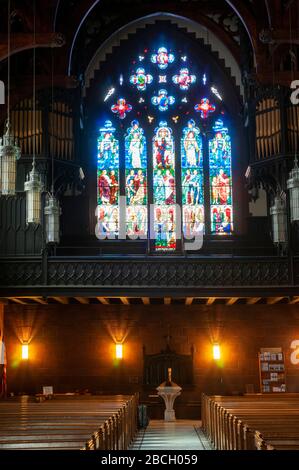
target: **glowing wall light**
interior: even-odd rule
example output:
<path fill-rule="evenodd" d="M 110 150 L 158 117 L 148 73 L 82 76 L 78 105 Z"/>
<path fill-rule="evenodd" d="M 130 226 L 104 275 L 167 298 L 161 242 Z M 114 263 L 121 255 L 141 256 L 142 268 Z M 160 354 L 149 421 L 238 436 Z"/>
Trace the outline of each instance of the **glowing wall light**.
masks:
<path fill-rule="evenodd" d="M 23 344 L 22 347 L 22 360 L 28 360 L 29 358 L 29 345 L 27 344 Z"/>
<path fill-rule="evenodd" d="M 213 359 L 215 360 L 219 360 L 221 357 L 221 352 L 219 344 L 214 344 L 213 347 Z"/>
<path fill-rule="evenodd" d="M 116 344 L 115 347 L 115 351 L 116 359 L 122 359 L 123 357 L 123 345 L 121 344 Z"/>

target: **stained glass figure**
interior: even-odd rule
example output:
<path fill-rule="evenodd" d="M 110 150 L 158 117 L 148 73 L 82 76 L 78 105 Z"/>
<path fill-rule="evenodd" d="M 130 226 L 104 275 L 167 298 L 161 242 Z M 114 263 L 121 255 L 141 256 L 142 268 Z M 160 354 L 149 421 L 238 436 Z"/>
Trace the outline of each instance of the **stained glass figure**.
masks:
<path fill-rule="evenodd" d="M 151 58 L 151 62 L 158 65 L 158 66 L 161 70 L 165 70 L 168 66 L 170 64 L 174 62 L 175 58 L 175 57 L 172 53 L 168 53 L 168 52 L 167 48 L 161 46 L 156 54 L 152 54 Z"/>
<path fill-rule="evenodd" d="M 188 68 L 182 68 L 179 74 L 174 76 L 173 77 L 172 79 L 175 84 L 179 85 L 180 89 L 184 91 L 186 91 L 189 89 L 190 85 L 196 82 L 196 76 L 194 75 L 190 75 L 189 72 Z"/>
<path fill-rule="evenodd" d="M 158 204 L 163 204 L 170 205 L 175 203 L 175 195 L 176 191 L 175 184 L 175 177 L 173 169 L 161 170 L 159 169 L 154 172 L 154 177 L 153 181 L 154 185 L 155 201 Z"/>
<path fill-rule="evenodd" d="M 147 162 L 146 140 L 145 138 L 143 129 L 140 126 L 138 120 L 133 120 L 131 126 L 128 130 L 125 139 L 125 145 L 126 167 L 127 169 L 132 168 L 146 168 Z"/>
<path fill-rule="evenodd" d="M 164 89 L 162 89 L 158 91 L 158 96 L 156 96 L 152 97 L 152 101 L 151 99 L 153 105 L 158 106 L 158 109 L 163 112 L 168 110 L 169 105 L 173 105 L 175 102 L 175 98 L 172 96 L 168 96 L 168 92 Z"/>
<path fill-rule="evenodd" d="M 120 98 L 117 102 L 117 104 L 112 105 L 111 110 L 112 112 L 117 114 L 120 119 L 124 119 L 126 117 L 126 113 L 130 112 L 132 110 L 132 106 L 126 102 L 126 100 L 122 98 Z"/>
<path fill-rule="evenodd" d="M 126 216 L 127 226 L 127 234 L 129 237 L 140 238 L 145 238 L 147 234 L 147 227 L 148 223 L 147 218 L 147 207 L 143 205 L 139 206 L 133 206 L 127 206 Z"/>
<path fill-rule="evenodd" d="M 194 205 L 203 204 L 203 177 L 202 172 L 198 169 L 182 169 L 182 183 L 183 189 L 182 194 L 183 204 Z"/>
<path fill-rule="evenodd" d="M 166 122 L 161 121 L 159 127 L 155 129 L 155 136 L 153 140 L 153 163 L 154 169 L 160 168 L 163 169 L 174 168 L 175 164 L 174 153 L 174 141 L 172 133 L 172 130 L 168 127 Z"/>
<path fill-rule="evenodd" d="M 115 129 L 112 125 L 111 121 L 106 121 L 104 125 L 100 130 L 100 135 L 98 139 L 98 169 L 102 170 L 112 168 L 110 169 L 118 168 L 119 164 L 119 145 L 118 140 L 114 137 Z"/>
<path fill-rule="evenodd" d="M 136 70 L 136 74 L 130 76 L 130 83 L 136 86 L 139 91 L 145 91 L 147 87 L 148 84 L 152 83 L 153 79 L 153 76 L 145 73 L 145 69 L 143 68 L 139 68 Z"/>
<path fill-rule="evenodd" d="M 202 166 L 202 138 L 200 134 L 199 128 L 195 126 L 195 122 L 192 118 L 183 130 L 183 137 L 181 141 L 181 148 L 182 168 L 188 168 Z"/>
<path fill-rule="evenodd" d="M 176 250 L 176 241 L 175 210 L 175 206 L 156 206 L 155 209 L 154 219 L 155 235 L 155 250 L 167 252 Z"/>
<path fill-rule="evenodd" d="M 207 119 L 211 113 L 215 112 L 216 108 L 215 105 L 211 104 L 210 103 L 209 99 L 205 98 L 203 98 L 200 104 L 196 104 L 194 108 L 196 112 L 200 112 L 201 118 L 203 119 Z"/>
<path fill-rule="evenodd" d="M 227 129 L 221 120 L 217 120 L 213 129 L 215 133 L 214 138 L 209 141 L 209 155 L 210 177 L 210 192 L 211 214 L 211 229 L 212 233 L 221 234 L 230 234 L 233 229 L 232 187 L 231 166 L 231 140 Z"/>
<path fill-rule="evenodd" d="M 167 125 L 167 123 L 162 121 L 159 126 L 155 131 L 153 142 L 153 166 L 154 170 L 153 179 L 153 198 L 155 206 L 155 249 L 159 251 L 172 251 L 176 249 L 175 219 L 175 209 L 174 205 L 176 201 L 175 163 L 175 156 L 174 141 L 172 131 Z"/>
<path fill-rule="evenodd" d="M 119 183 L 118 170 L 108 170 L 98 170 L 98 204 L 100 205 L 107 204 L 114 205 L 118 204 L 118 195 Z"/>
<path fill-rule="evenodd" d="M 130 170 L 126 170 L 126 185 L 127 205 L 146 205 L 147 201 L 147 197 L 146 174 L 146 170 L 141 169 L 137 170 L 132 169 Z"/>
<path fill-rule="evenodd" d="M 204 230 L 204 205 L 197 205 L 193 206 L 187 205 L 183 205 L 183 231 L 184 235 L 187 239 L 191 239 L 196 236 L 199 236 Z"/>
<path fill-rule="evenodd" d="M 102 239 L 107 238 L 112 235 L 118 236 L 119 222 L 119 210 L 118 206 L 98 205 L 98 215 L 97 232 Z"/>

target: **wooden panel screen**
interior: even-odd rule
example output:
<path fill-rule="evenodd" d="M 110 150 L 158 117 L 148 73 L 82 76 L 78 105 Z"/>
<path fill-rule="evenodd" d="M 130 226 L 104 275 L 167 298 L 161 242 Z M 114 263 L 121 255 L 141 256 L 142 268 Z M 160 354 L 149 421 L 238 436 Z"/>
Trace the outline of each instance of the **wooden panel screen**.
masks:
<path fill-rule="evenodd" d="M 281 150 L 281 114 L 278 103 L 274 98 L 267 98 L 269 99 L 264 99 L 259 102 L 256 109 L 256 125 L 257 159 L 263 159 L 280 154 Z"/>
<path fill-rule="evenodd" d="M 298 151 L 299 143 L 299 106 L 298 106 L 293 105 L 288 108 L 287 109 L 287 125 L 288 141 L 289 151 L 294 152 Z"/>
<path fill-rule="evenodd" d="M 34 138 L 36 143 L 36 155 L 40 155 L 42 153 L 43 139 L 44 138 L 42 124 L 42 111 L 39 109 L 36 110 L 36 115 L 35 128 L 34 130 L 33 107 L 33 99 L 25 99 L 19 103 L 15 109 L 11 113 L 12 130 L 14 135 L 18 138 L 22 153 L 22 155 L 32 155 L 34 147 Z"/>
<path fill-rule="evenodd" d="M 57 158 L 65 160 L 73 160 L 74 156 L 73 124 L 72 110 L 66 103 L 60 102 L 55 102 L 53 108 L 53 109 L 49 114 L 49 132 L 50 154 Z"/>

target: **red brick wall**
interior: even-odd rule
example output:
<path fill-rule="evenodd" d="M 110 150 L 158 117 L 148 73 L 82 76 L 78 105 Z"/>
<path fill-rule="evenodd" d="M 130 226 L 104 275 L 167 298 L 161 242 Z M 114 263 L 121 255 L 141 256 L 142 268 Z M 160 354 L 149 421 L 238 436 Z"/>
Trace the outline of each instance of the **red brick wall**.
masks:
<path fill-rule="evenodd" d="M 8 362 L 7 375 L 9 392 L 40 392 L 42 385 L 53 385 L 56 392 L 63 392 L 88 389 L 95 392 L 121 392 L 142 391 L 143 357 L 143 344 L 148 354 L 158 353 L 165 348 L 165 337 L 170 331 L 172 348 L 179 353 L 190 354 L 190 347 L 194 346 L 194 371 L 195 385 L 193 389 L 185 390 L 177 403 L 188 404 L 190 413 L 185 408 L 184 415 L 191 414 L 192 402 L 200 402 L 200 392 L 222 393 L 244 392 L 246 384 L 254 384 L 255 391 L 259 392 L 259 375 L 257 355 L 260 347 L 282 347 L 286 355 L 287 388 L 291 392 L 299 392 L 299 365 L 292 365 L 290 361 L 290 344 L 295 339 L 299 339 L 299 308 L 295 305 L 237 305 L 226 307 L 222 305 L 203 306 L 155 305 L 147 306 L 139 305 L 125 306 L 78 305 L 5 306 L 5 333 Z M 217 329 L 223 353 L 222 369 L 216 366 L 211 355 L 211 341 L 213 334 L 217 339 Z M 114 363 L 114 338 L 120 340 L 122 335 L 127 335 L 124 344 L 124 358 L 120 367 Z M 20 360 L 21 338 L 30 341 L 30 360 L 26 363 Z M 147 400 L 150 392 L 146 391 L 142 397 Z"/>

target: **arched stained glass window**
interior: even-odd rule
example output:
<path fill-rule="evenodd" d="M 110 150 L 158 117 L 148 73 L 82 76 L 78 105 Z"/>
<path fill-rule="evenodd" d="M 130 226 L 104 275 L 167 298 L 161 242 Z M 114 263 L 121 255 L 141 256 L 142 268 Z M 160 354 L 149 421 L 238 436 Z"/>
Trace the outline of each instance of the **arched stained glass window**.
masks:
<path fill-rule="evenodd" d="M 165 43 L 157 47 L 147 47 L 137 52 L 126 65 L 118 65 L 116 72 L 109 77 L 109 83 L 103 93 L 103 113 L 98 138 L 98 231 L 101 239 L 120 237 L 121 232 L 129 239 L 151 239 L 148 245 L 155 253 L 176 252 L 184 246 L 184 240 L 189 241 L 201 234 L 218 237 L 233 234 L 232 167 L 232 144 L 230 136 L 230 120 L 224 103 L 224 99 L 206 65 L 198 61 L 198 57 L 191 57 L 182 46 L 169 48 Z M 122 197 L 125 202 L 125 229 L 121 230 L 123 220 L 120 211 Z M 182 216 L 178 217 L 178 206 Z"/>
<path fill-rule="evenodd" d="M 176 249 L 176 211 L 174 205 L 176 201 L 175 159 L 175 148 L 172 130 L 167 125 L 167 123 L 162 121 L 159 126 L 155 131 L 153 142 L 153 191 L 154 213 L 155 235 L 155 249 L 158 251 L 172 251 Z"/>
<path fill-rule="evenodd" d="M 214 234 L 231 234 L 233 225 L 232 190 L 231 161 L 231 140 L 228 133 L 228 129 L 223 126 L 223 122 L 219 119 L 216 123 L 213 129 L 215 134 L 213 138 L 209 142 L 209 164 L 211 219 L 211 232 Z"/>

